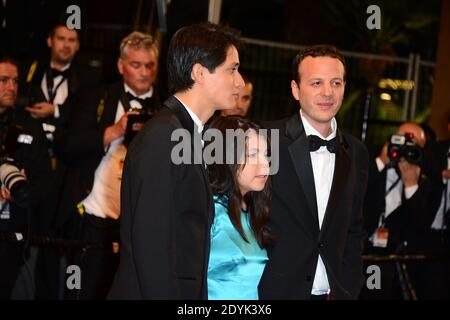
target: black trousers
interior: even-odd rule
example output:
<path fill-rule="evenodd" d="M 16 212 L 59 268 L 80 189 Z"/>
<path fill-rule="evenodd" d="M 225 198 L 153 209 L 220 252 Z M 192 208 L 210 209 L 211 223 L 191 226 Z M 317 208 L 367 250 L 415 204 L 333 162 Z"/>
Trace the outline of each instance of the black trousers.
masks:
<path fill-rule="evenodd" d="M 65 299 L 86 300 L 93 300 L 105 299 L 113 281 L 119 262 L 119 252 L 114 248 L 113 243 L 119 243 L 119 220 L 100 218 L 84 212 L 83 216 L 80 220 L 77 239 L 86 241 L 91 244 L 82 248 L 73 250 L 68 259 L 68 265 L 74 265 L 79 267 L 81 271 L 81 289 L 70 289 L 66 285 L 65 292 Z"/>
<path fill-rule="evenodd" d="M 20 269 L 24 262 L 24 246 L 23 242 L 0 242 L 0 300 L 9 300 L 11 295 L 12 290 L 15 284 Z"/>

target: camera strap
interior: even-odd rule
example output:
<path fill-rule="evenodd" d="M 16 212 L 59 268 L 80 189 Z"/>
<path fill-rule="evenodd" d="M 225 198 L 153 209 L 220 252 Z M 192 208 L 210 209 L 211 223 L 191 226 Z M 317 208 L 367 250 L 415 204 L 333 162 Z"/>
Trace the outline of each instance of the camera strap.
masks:
<path fill-rule="evenodd" d="M 126 90 L 122 90 L 120 97 L 120 101 L 123 107 L 125 112 L 129 111 L 131 108 L 130 102 L 125 91 Z M 144 107 L 143 105 L 142 107 Z"/>

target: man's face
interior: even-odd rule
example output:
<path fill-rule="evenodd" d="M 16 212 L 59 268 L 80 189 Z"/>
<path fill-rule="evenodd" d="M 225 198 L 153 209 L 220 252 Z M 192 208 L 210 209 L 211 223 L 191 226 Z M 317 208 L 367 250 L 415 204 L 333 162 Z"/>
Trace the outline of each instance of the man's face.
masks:
<path fill-rule="evenodd" d="M 118 59 L 118 68 L 119 72 L 122 76 L 124 81 L 137 95 L 141 95 L 149 91 L 156 79 L 158 67 L 158 58 L 154 50 L 150 49 L 141 49 L 137 50 L 129 47 L 124 56 Z"/>
<path fill-rule="evenodd" d="M 18 71 L 16 66 L 12 64 L 8 63 L 0 63 L 0 112 L 10 107 L 14 106 L 16 100 L 18 89 Z"/>
<path fill-rule="evenodd" d="M 71 30 L 63 26 L 61 26 L 56 28 L 53 36 L 47 38 L 47 42 L 48 46 L 51 50 L 51 60 L 59 64 L 63 64 L 64 65 L 71 62 L 79 49 L 79 41 L 77 33 L 75 30 Z"/>
<path fill-rule="evenodd" d="M 253 84 L 249 82 L 247 83 L 246 83 L 244 87 L 239 90 L 236 107 L 232 109 L 228 110 L 223 110 L 222 115 L 227 116 L 236 115 L 240 116 L 245 117 L 248 112 L 249 109 L 253 98 L 252 91 L 253 93 Z"/>
<path fill-rule="evenodd" d="M 314 57 L 308 56 L 300 63 L 299 68 L 300 82 L 299 86 L 295 81 L 291 82 L 292 93 L 295 99 L 299 101 L 303 115 L 314 128 L 330 122 L 332 118 L 336 115 L 340 108 L 343 100 L 345 87 L 344 75 L 345 71 L 342 62 L 335 58 L 329 57 Z"/>
<path fill-rule="evenodd" d="M 240 91 L 245 85 L 241 75 L 238 70 L 239 62 L 239 57 L 237 49 L 232 45 L 228 50 L 226 60 L 211 73 L 205 67 L 204 70 L 205 82 L 204 80 L 205 97 L 215 110 L 232 109 L 236 107 Z"/>
<path fill-rule="evenodd" d="M 418 125 L 414 123 L 406 123 L 401 125 L 398 129 L 396 133 L 398 135 L 405 135 L 406 133 L 410 133 L 414 134 L 412 139 L 414 143 L 422 147 L 424 147 L 424 146 L 426 142 L 426 138 L 424 130 Z"/>

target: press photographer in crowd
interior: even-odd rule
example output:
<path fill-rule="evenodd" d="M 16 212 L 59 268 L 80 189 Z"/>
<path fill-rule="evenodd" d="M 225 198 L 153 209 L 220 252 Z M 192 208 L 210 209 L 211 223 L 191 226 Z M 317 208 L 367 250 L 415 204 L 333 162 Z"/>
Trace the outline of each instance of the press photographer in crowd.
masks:
<path fill-rule="evenodd" d="M 117 65 L 123 81 L 88 93 L 80 99 L 81 103 L 77 107 L 69 124 L 67 132 L 57 140 L 57 149 L 64 160 L 69 166 L 59 210 L 59 224 L 65 231 L 67 237 L 103 245 L 102 247 L 96 247 L 75 249 L 69 258 L 69 264 L 79 265 L 82 271 L 81 290 L 67 290 L 66 299 L 105 299 L 118 265 L 119 220 L 120 212 L 120 192 L 123 164 L 129 143 L 147 120 L 159 110 L 159 101 L 154 84 L 157 75 L 159 50 L 156 42 L 151 36 L 138 32 L 133 32 L 123 39 L 120 46 L 120 54 Z"/>
<path fill-rule="evenodd" d="M 426 252 L 428 243 L 424 240 L 429 232 L 434 212 L 430 207 L 430 196 L 433 186 L 432 182 L 423 172 L 423 166 L 426 156 L 423 149 L 426 141 L 425 134 L 422 128 L 414 123 L 404 123 L 383 147 L 378 157 L 372 161 L 370 165 L 368 189 L 366 194 L 364 212 L 365 225 L 368 238 L 365 251 L 366 254 L 379 254 L 383 255 L 412 253 L 416 254 Z M 423 298 L 421 288 L 423 282 L 427 281 L 420 272 L 421 265 L 416 263 L 408 262 L 407 274 L 399 273 L 400 264 L 396 262 L 379 263 L 368 260 L 367 264 L 377 264 L 381 269 L 381 290 L 366 291 L 362 293 L 362 298 L 380 298 L 384 299 L 397 298 Z"/>
<path fill-rule="evenodd" d="M 40 123 L 34 119 L 21 107 L 15 105 L 18 91 L 18 65 L 13 59 L 6 57 L 0 57 L 0 181 L 1 187 L 0 206 L 0 299 L 9 299 L 20 268 L 26 257 L 27 250 L 25 243 L 36 222 L 41 216 L 44 203 L 44 193 L 47 189 L 46 180 L 50 172 L 50 168 L 45 139 Z"/>

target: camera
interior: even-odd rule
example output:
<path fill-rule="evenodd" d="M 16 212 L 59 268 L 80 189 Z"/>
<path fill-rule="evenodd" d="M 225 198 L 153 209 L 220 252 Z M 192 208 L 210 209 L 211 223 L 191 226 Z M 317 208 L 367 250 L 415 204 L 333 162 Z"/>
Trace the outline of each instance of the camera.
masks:
<path fill-rule="evenodd" d="M 147 112 L 147 110 L 139 108 L 133 108 L 129 110 L 132 111 L 136 111 L 139 113 L 137 114 L 130 114 L 128 115 L 128 119 L 126 131 L 124 139 L 124 143 L 127 147 L 128 146 L 136 134 L 140 131 L 142 127 L 153 115 L 152 113 Z"/>
<path fill-rule="evenodd" d="M 402 157 L 407 161 L 412 164 L 417 165 L 421 165 L 424 157 L 424 152 L 422 148 L 413 141 L 414 135 L 411 133 L 407 133 L 403 135 L 392 135 L 389 143 L 388 150 L 388 155 L 392 165 L 396 165 Z"/>
<path fill-rule="evenodd" d="M 30 192 L 30 187 L 26 177 L 22 173 L 17 166 L 16 166 L 11 158 L 1 157 L 0 160 L 0 181 L 1 185 L 6 187 L 9 191 L 11 195 L 12 200 L 20 207 L 27 207 L 29 202 Z"/>

